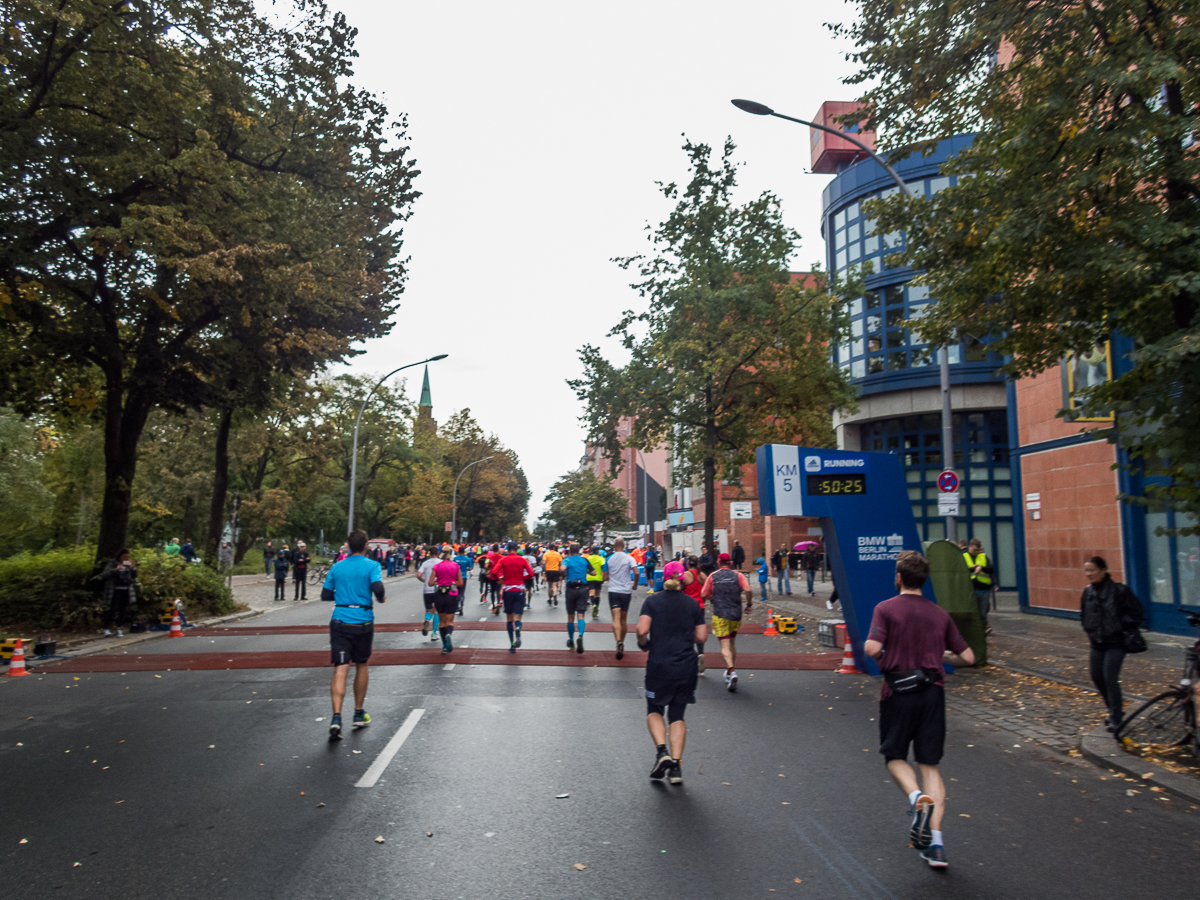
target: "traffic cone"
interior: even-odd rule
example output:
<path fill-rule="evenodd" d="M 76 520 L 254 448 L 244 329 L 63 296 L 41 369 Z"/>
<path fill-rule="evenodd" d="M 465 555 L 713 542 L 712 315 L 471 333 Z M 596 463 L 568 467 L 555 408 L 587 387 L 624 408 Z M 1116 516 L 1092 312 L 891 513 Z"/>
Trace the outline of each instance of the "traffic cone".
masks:
<path fill-rule="evenodd" d="M 172 620 L 168 637 L 173 638 L 179 638 L 184 637 L 181 626 L 179 613 L 177 609 Z"/>
<path fill-rule="evenodd" d="M 13 651 L 9 667 L 6 676 L 25 676 L 28 674 L 25 664 L 25 657 L 23 647 L 23 643 L 21 639 L 17 639 Z"/>
<path fill-rule="evenodd" d="M 775 620 L 773 612 L 773 609 L 769 609 L 768 614 L 768 623 L 767 627 L 762 634 L 769 636 L 774 635 L 780 635 L 775 625 Z"/>
<path fill-rule="evenodd" d="M 841 666 L 834 671 L 838 674 L 854 674 L 859 675 L 863 674 L 857 669 L 853 655 L 850 642 L 848 640 L 844 646 L 844 654 Z"/>

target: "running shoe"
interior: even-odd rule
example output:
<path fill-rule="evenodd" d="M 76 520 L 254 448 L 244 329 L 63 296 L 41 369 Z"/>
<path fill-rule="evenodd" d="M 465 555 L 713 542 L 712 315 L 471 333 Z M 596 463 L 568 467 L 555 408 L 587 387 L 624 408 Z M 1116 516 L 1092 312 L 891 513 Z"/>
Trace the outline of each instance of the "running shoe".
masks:
<path fill-rule="evenodd" d="M 704 675 L 706 671 L 706 666 L 704 652 L 697 653 L 698 673 L 700 675 Z"/>
<path fill-rule="evenodd" d="M 363 710 L 356 710 L 353 716 L 352 723 L 352 727 L 357 730 L 357 729 L 365 727 L 369 725 L 371 720 L 370 716 Z"/>
<path fill-rule="evenodd" d="M 341 739 L 342 723 L 340 714 L 335 714 L 332 717 L 329 729 L 329 736 L 330 740 L 337 740 Z"/>
<path fill-rule="evenodd" d="M 673 761 L 673 763 L 668 770 L 667 775 L 668 781 L 672 784 L 678 785 L 683 783 L 682 770 L 679 761 Z"/>
<path fill-rule="evenodd" d="M 931 819 L 934 806 L 932 798 L 925 794 L 920 794 L 910 810 L 912 818 L 909 837 L 911 845 L 917 849 L 923 850 L 930 847 L 932 843 Z"/>
<path fill-rule="evenodd" d="M 442 655 L 446 655 L 452 652 L 452 647 L 448 644 L 444 643 L 442 649 L 440 651 Z"/>
<path fill-rule="evenodd" d="M 832 610 L 834 607 L 833 603 L 831 600 L 827 599 L 825 603 L 827 609 Z"/>
<path fill-rule="evenodd" d="M 522 644 L 521 638 L 518 636 L 515 641 L 515 646 L 516 648 L 520 648 Z M 519 636 L 519 631 L 518 634 Z"/>
<path fill-rule="evenodd" d="M 431 623 L 428 619 L 424 621 L 422 628 L 422 632 L 423 637 L 428 636 L 430 629 Z"/>
<path fill-rule="evenodd" d="M 440 635 L 437 632 L 431 633 L 430 638 L 431 642 L 435 642 L 440 640 Z"/>
<path fill-rule="evenodd" d="M 949 866 L 943 845 L 932 845 L 921 852 L 921 858 L 926 861 L 931 868 L 945 868 Z"/>
<path fill-rule="evenodd" d="M 515 653 L 517 648 L 516 642 L 512 641 L 511 643 L 510 641 L 510 653 Z"/>
<path fill-rule="evenodd" d="M 616 659 L 621 660 L 624 654 L 624 642 L 617 642 L 616 649 Z"/>
<path fill-rule="evenodd" d="M 730 670 L 725 673 L 725 680 L 728 692 L 736 692 L 737 688 L 738 678 L 736 671 Z"/>
<path fill-rule="evenodd" d="M 572 637 L 568 637 L 567 642 L 567 649 L 574 649 L 574 640 Z"/>
<path fill-rule="evenodd" d="M 575 647 L 577 654 L 582 654 L 584 651 L 583 641 L 583 637 L 579 636 L 576 640 L 576 644 Z"/>
<path fill-rule="evenodd" d="M 592 618 L 596 620 L 599 616 L 599 608 L 598 604 L 594 604 L 593 607 Z"/>
<path fill-rule="evenodd" d="M 655 779 L 661 779 L 674 766 L 674 761 L 669 754 L 665 751 L 657 751 L 655 762 L 650 774 L 650 778 Z"/>

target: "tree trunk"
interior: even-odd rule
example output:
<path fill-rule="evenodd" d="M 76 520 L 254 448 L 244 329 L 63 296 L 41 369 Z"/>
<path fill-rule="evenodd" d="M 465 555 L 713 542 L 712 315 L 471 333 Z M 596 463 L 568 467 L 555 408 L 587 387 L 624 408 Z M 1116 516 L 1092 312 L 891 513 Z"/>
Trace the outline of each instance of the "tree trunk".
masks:
<path fill-rule="evenodd" d="M 710 563 L 715 564 L 716 556 L 714 541 L 716 511 L 715 482 L 716 458 L 716 423 L 712 413 L 713 407 L 713 392 L 711 383 L 705 387 L 706 408 L 708 415 L 705 425 L 704 465 L 704 489 L 706 501 L 705 524 L 704 528 L 705 542 L 710 558 Z"/>
<path fill-rule="evenodd" d="M 97 565 L 114 558 L 125 545 L 130 514 L 133 481 L 136 471 L 138 442 L 146 424 L 151 404 L 133 392 L 125 399 L 119 361 L 115 371 L 106 373 L 106 394 L 104 446 L 105 480 L 96 557 Z"/>
<path fill-rule="evenodd" d="M 219 547 L 224 524 L 224 510 L 228 487 L 228 445 L 231 428 L 232 408 L 222 409 L 215 444 L 213 487 L 208 531 L 203 550 L 203 557 L 205 564 L 215 569 L 219 568 Z"/>

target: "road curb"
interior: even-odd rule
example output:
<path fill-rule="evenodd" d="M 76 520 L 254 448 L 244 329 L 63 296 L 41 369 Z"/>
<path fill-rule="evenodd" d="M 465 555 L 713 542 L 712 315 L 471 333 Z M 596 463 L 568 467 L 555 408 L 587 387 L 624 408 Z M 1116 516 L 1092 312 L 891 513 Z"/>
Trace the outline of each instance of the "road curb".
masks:
<path fill-rule="evenodd" d="M 1160 787 L 1166 792 L 1200 805 L 1200 778 L 1175 773 L 1151 761 L 1136 757 L 1122 750 L 1108 731 L 1101 727 L 1084 736 L 1081 745 L 1082 755 L 1096 765 L 1109 769 L 1113 769 L 1151 785 Z"/>
<path fill-rule="evenodd" d="M 125 636 L 118 644 L 97 640 L 86 644 L 78 649 L 64 648 L 67 658 L 71 659 L 133 645 L 155 639 L 166 637 L 170 633 L 165 631 L 149 631 L 142 634 Z M 249 611 L 204 619 L 196 622 L 195 626 L 210 626 L 262 615 L 264 611 L 249 610 Z M 41 666 L 53 664 L 53 660 L 44 660 L 36 665 Z"/>

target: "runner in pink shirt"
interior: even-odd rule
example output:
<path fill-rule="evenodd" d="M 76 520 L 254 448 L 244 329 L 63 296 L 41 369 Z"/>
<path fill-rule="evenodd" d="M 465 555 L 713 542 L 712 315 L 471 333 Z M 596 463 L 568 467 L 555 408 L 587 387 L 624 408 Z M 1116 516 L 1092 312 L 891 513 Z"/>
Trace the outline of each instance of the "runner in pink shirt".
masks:
<path fill-rule="evenodd" d="M 441 561 L 430 570 L 427 584 L 434 589 L 434 606 L 440 619 L 439 630 L 443 643 L 442 654 L 449 654 L 453 649 L 451 636 L 453 631 L 455 615 L 458 609 L 459 591 L 464 585 L 460 568 L 457 563 L 453 562 L 449 550 L 441 553 Z"/>

